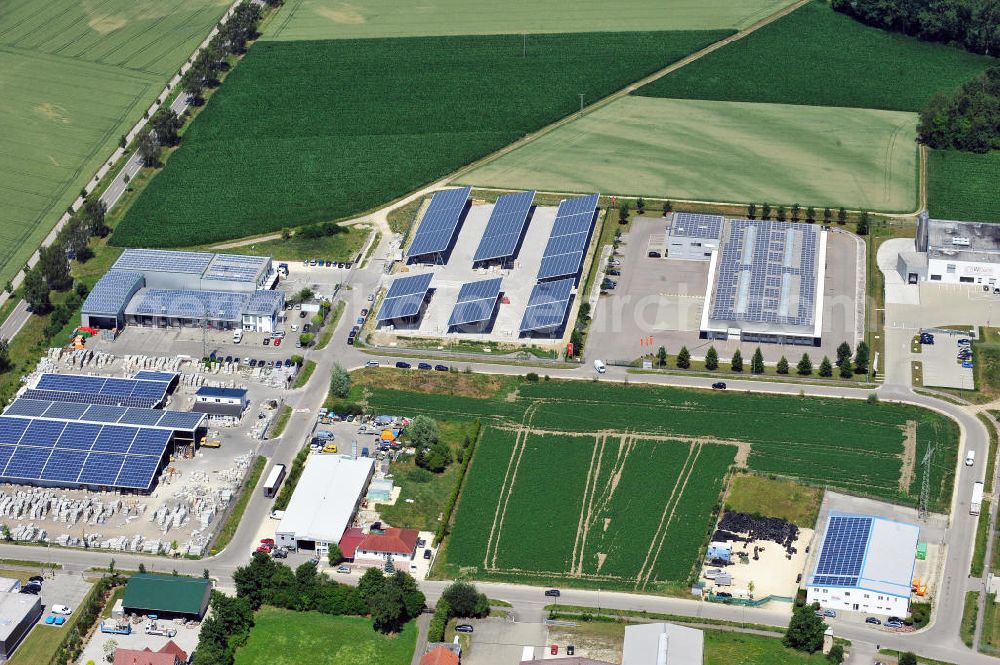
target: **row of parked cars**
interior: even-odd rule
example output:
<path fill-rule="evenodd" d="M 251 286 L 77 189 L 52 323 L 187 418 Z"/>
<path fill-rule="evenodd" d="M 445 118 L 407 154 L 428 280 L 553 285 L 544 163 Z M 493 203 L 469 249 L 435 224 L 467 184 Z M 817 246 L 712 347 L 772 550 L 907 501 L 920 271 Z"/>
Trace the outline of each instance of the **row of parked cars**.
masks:
<path fill-rule="evenodd" d="M 433 365 L 426 362 L 419 362 L 417 365 L 417 369 L 422 370 L 431 370 L 447 372 L 450 368 L 446 365 L 440 364 Z M 408 369 L 412 368 L 412 364 L 404 361 L 399 361 L 395 363 L 395 367 L 401 369 Z"/>
<path fill-rule="evenodd" d="M 353 265 L 352 261 L 344 262 L 338 262 L 328 259 L 309 259 L 307 260 L 303 260 L 303 266 L 336 268 L 347 269 L 351 269 Z"/>
<path fill-rule="evenodd" d="M 223 357 L 212 352 L 209 357 L 212 363 L 235 363 L 244 365 L 251 368 L 262 367 L 279 368 L 283 367 L 288 368 L 292 367 L 294 363 L 291 358 L 272 360 L 262 360 L 246 357 L 241 360 L 239 356 L 234 356 L 228 355 Z"/>

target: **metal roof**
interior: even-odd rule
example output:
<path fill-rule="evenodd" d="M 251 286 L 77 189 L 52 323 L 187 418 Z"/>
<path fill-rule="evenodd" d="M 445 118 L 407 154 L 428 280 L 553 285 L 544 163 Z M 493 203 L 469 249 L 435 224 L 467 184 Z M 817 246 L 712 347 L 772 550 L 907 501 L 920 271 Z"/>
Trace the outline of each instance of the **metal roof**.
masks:
<path fill-rule="evenodd" d="M 25 629 L 22 625 L 26 618 L 34 614 L 36 620 L 42 613 L 40 597 L 32 594 L 12 593 L 2 592 L 0 596 L 0 640 L 8 649 L 12 646 L 11 640 L 20 637 L 20 632 Z M 28 625 L 29 630 L 34 622 Z"/>
<path fill-rule="evenodd" d="M 474 256 L 473 261 L 483 261 L 511 257 L 515 250 L 525 227 L 535 194 L 534 190 L 504 195 L 498 198 L 493 208 L 482 237 Z"/>
<path fill-rule="evenodd" d="M 142 273 L 123 270 L 110 270 L 101 277 L 90 292 L 82 305 L 82 314 L 109 315 L 117 316 L 123 312 L 127 303 L 134 293 L 144 285 L 144 277 Z"/>
<path fill-rule="evenodd" d="M 446 251 L 453 239 L 470 194 L 471 186 L 441 191 L 434 194 L 405 256 L 411 257 L 437 253 Z"/>
<path fill-rule="evenodd" d="M 197 396 L 211 397 L 242 398 L 247 394 L 247 389 L 243 388 L 225 388 L 221 387 L 201 386 L 196 392 Z"/>
<path fill-rule="evenodd" d="M 328 542 L 338 542 L 350 523 L 359 500 L 374 469 L 374 460 L 370 458 L 353 459 L 336 455 L 324 454 L 320 455 L 310 455 L 283 517 L 275 532 L 279 534 L 292 534 L 295 539 Z"/>
<path fill-rule="evenodd" d="M 112 269 L 142 271 L 152 271 L 191 274 L 203 274 L 216 255 L 210 253 L 169 250 L 147 249 L 130 248 L 125 250 L 115 263 Z"/>
<path fill-rule="evenodd" d="M 667 623 L 650 623 L 626 627 L 622 656 L 622 665 L 699 665 L 703 662 L 704 634 L 698 629 Z"/>
<path fill-rule="evenodd" d="M 235 254 L 216 254 L 207 267 L 203 275 L 204 280 L 221 280 L 250 283 L 254 283 L 260 280 L 267 268 L 270 258 Z"/>
<path fill-rule="evenodd" d="M 123 600 L 123 606 L 127 609 L 150 610 L 178 614 L 201 615 L 206 606 L 211 589 L 211 580 L 175 575 L 159 575 L 143 573 L 136 573 L 129 578 Z"/>

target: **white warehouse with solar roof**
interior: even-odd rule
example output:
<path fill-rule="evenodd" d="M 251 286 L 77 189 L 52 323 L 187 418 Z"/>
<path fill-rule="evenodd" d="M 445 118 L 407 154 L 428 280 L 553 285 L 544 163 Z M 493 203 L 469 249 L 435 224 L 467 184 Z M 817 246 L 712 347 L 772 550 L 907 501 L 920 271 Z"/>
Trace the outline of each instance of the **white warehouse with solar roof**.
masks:
<path fill-rule="evenodd" d="M 101 329 L 120 329 L 127 325 L 166 327 L 202 326 L 206 321 L 213 328 L 270 332 L 275 330 L 284 305 L 284 294 L 272 288 L 278 281 L 270 257 L 264 257 L 165 250 L 127 249 L 94 287 L 82 306 L 81 325 Z"/>
<path fill-rule="evenodd" d="M 908 613 L 919 534 L 919 527 L 910 524 L 872 516 L 838 513 L 831 513 L 827 520 L 814 570 L 806 580 L 807 603 L 818 602 L 822 608 L 902 617 Z"/>

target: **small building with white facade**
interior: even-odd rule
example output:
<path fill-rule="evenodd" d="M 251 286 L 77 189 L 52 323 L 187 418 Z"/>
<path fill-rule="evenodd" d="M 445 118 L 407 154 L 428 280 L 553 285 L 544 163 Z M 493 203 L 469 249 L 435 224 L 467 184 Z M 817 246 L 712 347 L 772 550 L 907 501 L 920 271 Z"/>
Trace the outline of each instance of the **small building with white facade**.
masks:
<path fill-rule="evenodd" d="M 703 665 L 704 638 L 703 631 L 669 623 L 650 623 L 626 626 L 622 658 L 622 665 Z"/>
<path fill-rule="evenodd" d="M 831 513 L 827 520 L 814 570 L 806 580 L 807 603 L 818 602 L 822 608 L 843 611 L 859 611 L 868 614 L 904 616 L 908 613 L 919 532 L 919 526 L 872 516 L 838 513 Z"/>
<path fill-rule="evenodd" d="M 374 460 L 370 458 L 353 458 L 327 454 L 315 454 L 308 458 L 291 500 L 276 530 L 275 540 L 278 545 L 298 549 L 313 550 L 322 555 L 328 552 L 330 544 L 339 544 L 342 536 L 351 524 L 363 500 L 368 485 L 374 472 Z"/>
<path fill-rule="evenodd" d="M 681 260 L 709 261 L 713 252 L 719 248 L 724 220 L 723 215 L 714 215 L 678 212 L 673 214 L 668 226 L 665 258 Z"/>
<path fill-rule="evenodd" d="M 897 262 L 897 269 L 907 283 L 914 284 L 922 281 L 977 284 L 993 287 L 1000 285 L 1000 225 L 978 222 L 940 220 L 931 219 L 925 211 L 919 217 L 914 251 L 900 252 Z"/>
<path fill-rule="evenodd" d="M 209 418 L 218 417 L 240 418 L 248 406 L 247 389 L 243 388 L 227 388 L 203 386 L 196 391 L 194 402 L 191 408 L 192 411 L 208 414 Z"/>

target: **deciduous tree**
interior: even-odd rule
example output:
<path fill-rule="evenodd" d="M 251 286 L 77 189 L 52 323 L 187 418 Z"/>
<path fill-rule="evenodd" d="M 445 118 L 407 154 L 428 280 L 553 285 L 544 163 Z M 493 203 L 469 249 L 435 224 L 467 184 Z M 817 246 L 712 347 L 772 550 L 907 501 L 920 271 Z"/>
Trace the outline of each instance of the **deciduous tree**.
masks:
<path fill-rule="evenodd" d="M 817 602 L 794 609 L 792 617 L 782 643 L 787 647 L 809 653 L 814 653 L 822 648 L 824 633 L 826 629 L 826 625 L 822 618 L 816 615 L 819 606 Z"/>

